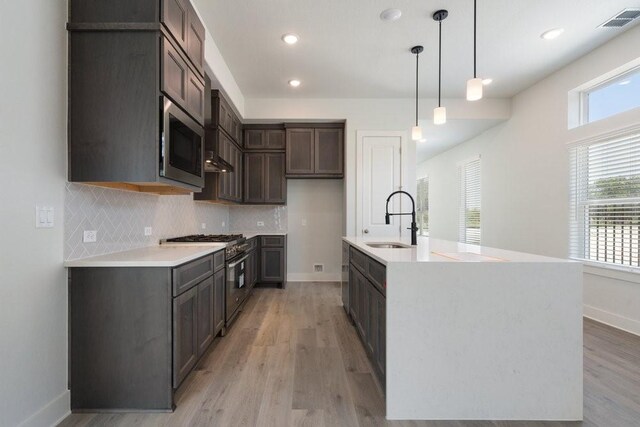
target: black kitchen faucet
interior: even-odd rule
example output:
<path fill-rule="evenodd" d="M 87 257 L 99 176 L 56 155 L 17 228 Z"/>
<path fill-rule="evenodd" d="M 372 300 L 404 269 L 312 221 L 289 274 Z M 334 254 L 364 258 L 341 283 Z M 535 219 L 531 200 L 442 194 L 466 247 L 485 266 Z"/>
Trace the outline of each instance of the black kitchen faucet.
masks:
<path fill-rule="evenodd" d="M 412 196 L 408 192 L 399 190 L 394 192 L 389 195 L 386 202 L 386 206 L 385 223 L 390 225 L 390 216 L 403 215 L 411 215 L 412 217 L 411 227 L 407 229 L 411 229 L 411 245 L 416 246 L 417 244 L 417 232 L 418 228 L 416 223 L 416 219 L 415 202 Z M 400 213 L 389 213 L 388 208 L 389 202 L 394 195 L 399 193 L 405 194 L 411 199 L 412 205 L 412 212 Z"/>

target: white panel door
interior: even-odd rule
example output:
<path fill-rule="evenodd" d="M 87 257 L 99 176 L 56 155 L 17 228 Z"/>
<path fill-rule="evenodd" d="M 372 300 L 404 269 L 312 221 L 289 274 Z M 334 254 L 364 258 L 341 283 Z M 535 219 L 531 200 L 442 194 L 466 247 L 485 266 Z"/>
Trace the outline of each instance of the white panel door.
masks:
<path fill-rule="evenodd" d="M 358 234 L 367 236 L 380 237 L 398 237 L 401 223 L 400 217 L 391 217 L 391 225 L 385 225 L 386 199 L 394 191 L 401 189 L 401 149 L 404 132 L 372 131 L 370 132 L 358 132 L 357 140 L 360 153 L 358 157 L 359 165 L 357 192 L 359 198 L 358 211 Z M 389 212 L 400 212 L 401 206 L 401 198 L 397 196 L 389 202 Z"/>

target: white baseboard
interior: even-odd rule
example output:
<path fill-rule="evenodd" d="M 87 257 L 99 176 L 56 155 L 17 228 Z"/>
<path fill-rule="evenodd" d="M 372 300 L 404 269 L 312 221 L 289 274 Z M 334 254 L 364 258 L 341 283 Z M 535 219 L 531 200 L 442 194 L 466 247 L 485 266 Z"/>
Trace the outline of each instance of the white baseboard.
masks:
<path fill-rule="evenodd" d="M 287 276 L 287 281 L 294 282 L 307 282 L 311 281 L 326 282 L 337 282 L 341 281 L 341 273 L 288 273 Z"/>
<path fill-rule="evenodd" d="M 70 391 L 67 390 L 30 416 L 19 425 L 21 427 L 45 427 L 50 426 L 52 427 L 57 425 L 70 414 Z"/>
<path fill-rule="evenodd" d="M 640 321 L 632 319 L 602 310 L 592 306 L 584 305 L 583 312 L 584 316 L 591 319 L 628 332 L 640 336 Z"/>

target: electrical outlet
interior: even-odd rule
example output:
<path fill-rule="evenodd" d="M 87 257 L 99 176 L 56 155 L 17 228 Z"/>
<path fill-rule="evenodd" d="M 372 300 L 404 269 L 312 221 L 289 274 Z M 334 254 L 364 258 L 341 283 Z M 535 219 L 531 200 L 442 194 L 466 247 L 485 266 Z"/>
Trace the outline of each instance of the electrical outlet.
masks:
<path fill-rule="evenodd" d="M 83 235 L 83 243 L 93 243 L 97 241 L 97 231 L 95 230 L 84 230 Z"/>
<path fill-rule="evenodd" d="M 147 226 L 147 227 L 144 228 L 144 235 L 147 236 L 151 236 L 152 234 L 152 227 Z"/>
<path fill-rule="evenodd" d="M 264 222 L 262 221 L 258 221 L 257 224 L 258 227 L 264 227 Z"/>
<path fill-rule="evenodd" d="M 206 223 L 201 223 L 201 229 L 204 229 L 202 230 L 206 229 Z"/>
<path fill-rule="evenodd" d="M 314 272 L 323 272 L 324 270 L 324 265 L 322 264 L 313 264 Z"/>
<path fill-rule="evenodd" d="M 305 218 L 304 217 L 301 221 L 301 225 L 306 227 L 307 225 L 307 219 Z"/>
<path fill-rule="evenodd" d="M 224 222 L 223 220 L 221 224 L 223 228 L 224 228 L 226 224 L 225 220 Z"/>

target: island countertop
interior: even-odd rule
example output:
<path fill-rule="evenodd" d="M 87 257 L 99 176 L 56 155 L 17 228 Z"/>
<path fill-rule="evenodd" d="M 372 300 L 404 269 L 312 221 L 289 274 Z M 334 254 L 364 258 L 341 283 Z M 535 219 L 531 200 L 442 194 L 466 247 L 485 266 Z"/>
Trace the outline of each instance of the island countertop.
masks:
<path fill-rule="evenodd" d="M 576 262 L 570 260 L 543 256 L 482 246 L 460 243 L 451 241 L 420 236 L 417 246 L 410 246 L 410 238 L 378 237 L 362 237 L 346 236 L 341 238 L 349 244 L 385 265 L 392 263 L 410 263 L 437 262 L 446 263 L 469 262 L 549 262 L 553 263 L 564 262 Z M 368 245 L 375 243 L 400 243 L 409 247 L 406 248 L 375 248 Z"/>

